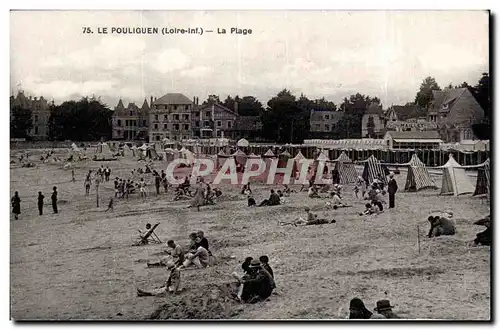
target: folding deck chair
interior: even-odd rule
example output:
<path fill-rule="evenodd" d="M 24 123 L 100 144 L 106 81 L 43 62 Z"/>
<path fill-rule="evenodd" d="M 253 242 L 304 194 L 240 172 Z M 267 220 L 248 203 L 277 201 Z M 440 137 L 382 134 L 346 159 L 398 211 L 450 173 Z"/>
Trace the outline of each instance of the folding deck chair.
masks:
<path fill-rule="evenodd" d="M 141 236 L 139 240 L 136 245 L 143 245 L 151 243 L 158 244 L 162 243 L 162 242 L 159 238 L 154 231 L 158 227 L 160 223 L 159 222 L 154 225 L 143 235 L 141 233 Z"/>

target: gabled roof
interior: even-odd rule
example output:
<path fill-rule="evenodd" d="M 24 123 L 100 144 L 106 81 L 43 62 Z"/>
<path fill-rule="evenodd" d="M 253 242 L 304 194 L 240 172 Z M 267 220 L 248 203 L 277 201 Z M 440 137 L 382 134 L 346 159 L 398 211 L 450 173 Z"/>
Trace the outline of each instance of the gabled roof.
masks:
<path fill-rule="evenodd" d="M 126 110 L 129 111 L 134 111 L 138 112 L 139 110 L 138 106 L 135 103 L 131 102 L 130 102 L 127 107 Z"/>
<path fill-rule="evenodd" d="M 140 107 L 141 112 L 146 113 L 150 110 L 150 108 L 148 104 L 146 99 L 145 98 L 142 106 L 141 109 Z"/>
<path fill-rule="evenodd" d="M 408 105 L 402 106 L 396 105 L 391 107 L 388 111 L 388 112 L 393 111 L 396 113 L 398 120 L 403 121 L 404 121 L 411 118 L 416 118 L 424 114 L 419 112 L 417 107 L 415 106 L 406 106 Z"/>
<path fill-rule="evenodd" d="M 374 102 L 372 102 L 368 107 L 365 113 L 366 114 L 374 114 L 382 116 L 384 115 L 382 108 L 382 106 Z"/>
<path fill-rule="evenodd" d="M 389 131 L 386 133 L 391 135 L 393 139 L 440 139 L 440 134 L 436 131 Z"/>
<path fill-rule="evenodd" d="M 212 110 L 212 106 L 226 112 L 228 112 L 234 115 L 238 115 L 236 112 L 228 108 L 221 104 L 217 103 L 206 103 L 208 104 L 203 104 L 196 107 L 196 110 L 199 111 L 203 111 L 206 109 Z"/>
<path fill-rule="evenodd" d="M 192 101 L 184 95 L 180 93 L 168 93 L 153 102 L 153 105 L 172 105 L 170 104 L 177 105 L 188 105 L 192 104 Z"/>

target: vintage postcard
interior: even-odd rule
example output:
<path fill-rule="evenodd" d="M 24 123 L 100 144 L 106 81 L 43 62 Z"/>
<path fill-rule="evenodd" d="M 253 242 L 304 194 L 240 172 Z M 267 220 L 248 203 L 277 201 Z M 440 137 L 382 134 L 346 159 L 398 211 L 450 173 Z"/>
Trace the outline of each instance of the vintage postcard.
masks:
<path fill-rule="evenodd" d="M 39 320 L 348 320 L 370 319 L 491 321 L 491 169 L 490 11 L 141 11 L 64 11 L 11 10 L 10 23 L 10 317 L 16 321 Z"/>

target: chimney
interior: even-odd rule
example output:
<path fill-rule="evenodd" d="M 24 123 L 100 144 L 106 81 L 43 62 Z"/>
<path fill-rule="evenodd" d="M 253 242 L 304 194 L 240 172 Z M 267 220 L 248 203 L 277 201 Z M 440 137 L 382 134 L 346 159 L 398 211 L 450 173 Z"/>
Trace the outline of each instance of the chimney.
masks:
<path fill-rule="evenodd" d="M 37 97 L 34 97 L 34 101 L 37 101 Z"/>
<path fill-rule="evenodd" d="M 150 108 L 153 104 L 153 96 L 150 96 Z"/>
<path fill-rule="evenodd" d="M 234 110 L 238 116 L 238 101 L 235 101 L 234 104 Z"/>
<path fill-rule="evenodd" d="M 196 105 L 200 104 L 199 103 L 199 99 L 200 98 L 196 97 Z"/>
<path fill-rule="evenodd" d="M 196 97 L 193 97 L 193 104 L 196 104 Z"/>
<path fill-rule="evenodd" d="M 31 101 L 32 100 L 32 96 L 29 96 L 29 100 Z"/>

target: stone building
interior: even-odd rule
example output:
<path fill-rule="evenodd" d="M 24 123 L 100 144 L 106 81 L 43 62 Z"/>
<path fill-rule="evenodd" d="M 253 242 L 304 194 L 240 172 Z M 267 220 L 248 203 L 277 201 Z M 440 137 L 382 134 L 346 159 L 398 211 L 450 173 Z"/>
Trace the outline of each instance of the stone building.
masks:
<path fill-rule="evenodd" d="M 362 138 L 375 138 L 380 139 L 384 136 L 386 129 L 386 122 L 385 115 L 380 104 L 376 103 L 371 103 L 368 107 L 365 113 L 362 118 Z"/>
<path fill-rule="evenodd" d="M 32 128 L 28 134 L 35 140 L 48 140 L 49 130 L 48 126 L 50 115 L 50 106 L 46 99 L 42 95 L 40 98 L 36 97 L 33 98 L 32 96 L 26 97 L 23 91 L 19 91 L 16 97 L 12 96 L 10 98 L 10 104 L 11 112 L 14 107 L 20 107 L 24 109 L 29 109 L 32 113 Z"/>
<path fill-rule="evenodd" d="M 327 138 L 332 138 L 332 132 L 337 124 L 341 119 L 343 115 L 343 112 L 330 110 L 318 110 L 312 109 L 310 112 L 310 129 L 311 137 L 316 139 Z"/>
<path fill-rule="evenodd" d="M 152 103 L 149 113 L 149 141 L 151 142 L 160 141 L 166 138 L 175 141 L 190 139 L 193 137 L 192 121 L 192 114 L 194 105 L 192 101 L 184 95 L 180 93 L 168 93 L 153 102 Z"/>
<path fill-rule="evenodd" d="M 224 137 L 231 138 L 235 127 L 236 120 L 238 116 L 237 112 L 230 109 L 221 104 L 209 99 L 206 104 L 196 105 L 193 112 L 193 133 L 195 137 L 204 138 L 217 138 Z"/>

